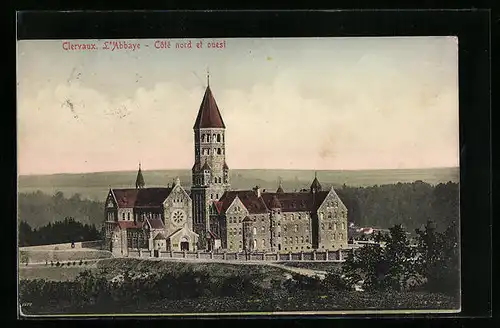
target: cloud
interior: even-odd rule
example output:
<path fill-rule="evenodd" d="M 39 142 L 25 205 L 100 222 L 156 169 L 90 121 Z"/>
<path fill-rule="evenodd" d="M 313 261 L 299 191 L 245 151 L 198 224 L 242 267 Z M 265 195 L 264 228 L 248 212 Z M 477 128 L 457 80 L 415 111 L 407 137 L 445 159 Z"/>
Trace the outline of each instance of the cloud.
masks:
<path fill-rule="evenodd" d="M 434 47 L 416 57 L 402 56 L 396 58 L 380 51 L 358 52 L 340 65 L 322 65 L 314 63 L 306 70 L 286 62 L 278 52 L 272 54 L 272 61 L 263 58 L 271 73 L 252 85 L 243 75 L 245 66 L 240 65 L 237 77 L 228 67 L 224 82 L 213 85 L 212 89 L 227 127 L 226 135 L 227 161 L 231 168 L 357 169 L 368 168 L 400 168 L 458 166 L 458 100 L 457 67 L 449 64 L 450 57 L 437 42 Z M 146 72 L 154 72 L 151 68 L 141 70 L 142 79 L 138 82 L 134 74 L 132 83 L 106 78 L 103 64 L 96 69 L 89 60 L 81 70 L 97 71 L 104 77 L 100 80 L 66 82 L 67 74 L 60 74 L 64 79 L 51 77 L 51 83 L 30 84 L 26 75 L 18 90 L 18 144 L 19 170 L 21 174 L 36 173 L 79 172 L 135 169 L 140 159 L 145 169 L 190 168 L 193 162 L 193 124 L 205 90 L 197 83 L 180 82 L 176 77 L 158 74 L 148 80 Z M 406 54 L 413 54 L 415 49 L 402 47 Z"/>

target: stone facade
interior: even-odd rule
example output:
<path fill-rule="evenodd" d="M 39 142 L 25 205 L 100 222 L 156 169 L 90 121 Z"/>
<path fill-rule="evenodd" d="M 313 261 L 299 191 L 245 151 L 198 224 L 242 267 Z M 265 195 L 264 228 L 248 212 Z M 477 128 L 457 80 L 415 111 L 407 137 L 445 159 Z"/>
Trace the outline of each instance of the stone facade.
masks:
<path fill-rule="evenodd" d="M 221 197 L 220 201 L 214 202 L 211 218 L 212 223 L 211 227 L 222 238 L 222 247 L 230 251 L 288 252 L 305 251 L 314 249 L 329 250 L 333 251 L 347 247 L 347 210 L 333 188 L 328 191 L 323 191 L 319 189 L 297 193 L 286 193 L 282 191 L 278 193 L 261 192 L 258 188 L 253 190 L 228 191 Z"/>
<path fill-rule="evenodd" d="M 192 229 L 204 238 L 209 236 L 210 227 L 209 216 L 209 208 L 212 202 L 218 200 L 224 192 L 230 189 L 229 173 L 229 169 L 226 162 L 225 133 L 225 126 L 216 103 L 209 86 L 208 86 L 202 101 L 194 127 L 195 160 L 192 170 L 192 182 L 191 195 L 193 202 L 193 217 L 194 225 Z"/>
<path fill-rule="evenodd" d="M 210 87 L 207 86 L 194 126 L 194 164 L 192 168 L 192 184 L 190 194 L 180 185 L 179 179 L 171 186 L 164 188 L 146 188 L 140 165 L 134 189 L 111 189 L 107 196 L 104 217 L 105 247 L 117 255 L 127 256 L 131 249 L 182 251 L 221 248 L 231 251 L 270 252 L 291 252 L 313 250 L 337 250 L 347 247 L 347 209 L 333 188 L 324 191 L 316 176 L 307 192 L 285 192 L 280 184 L 276 192 L 262 192 L 258 186 L 251 190 L 232 191 L 230 185 L 229 168 L 226 162 L 226 128 Z"/>
<path fill-rule="evenodd" d="M 193 227 L 191 198 L 181 185 L 179 178 L 171 187 L 161 188 L 110 189 L 106 200 L 104 230 L 104 247 L 112 251 L 115 256 L 127 256 L 130 249 L 155 250 L 168 250 L 179 251 L 183 249 L 192 251 L 197 250 L 196 246 L 198 235 L 192 231 Z M 139 171 L 138 176 L 143 174 Z"/>

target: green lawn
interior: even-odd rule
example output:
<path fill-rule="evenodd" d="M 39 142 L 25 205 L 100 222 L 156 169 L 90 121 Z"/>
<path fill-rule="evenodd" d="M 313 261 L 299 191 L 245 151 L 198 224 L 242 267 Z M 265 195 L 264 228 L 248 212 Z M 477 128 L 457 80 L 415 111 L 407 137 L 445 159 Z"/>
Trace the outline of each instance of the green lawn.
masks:
<path fill-rule="evenodd" d="M 90 268 L 85 265 L 80 265 L 75 266 L 54 267 L 48 266 L 30 266 L 26 267 L 24 266 L 19 267 L 19 279 L 43 279 L 53 281 L 68 281 L 73 280 L 77 277 L 79 273 Z"/>

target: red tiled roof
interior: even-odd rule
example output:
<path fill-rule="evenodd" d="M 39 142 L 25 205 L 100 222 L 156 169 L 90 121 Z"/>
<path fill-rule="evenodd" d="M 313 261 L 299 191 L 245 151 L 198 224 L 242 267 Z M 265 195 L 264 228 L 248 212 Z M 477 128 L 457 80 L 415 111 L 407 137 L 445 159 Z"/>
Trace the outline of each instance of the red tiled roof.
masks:
<path fill-rule="evenodd" d="M 164 225 L 161 219 L 147 219 L 147 223 L 148 221 L 152 229 L 163 229 L 164 227 Z"/>
<path fill-rule="evenodd" d="M 195 129 L 202 128 L 226 128 L 223 121 L 219 110 L 210 88 L 211 87 L 207 86 L 202 102 L 200 106 L 197 118 L 193 128 Z"/>
<path fill-rule="evenodd" d="M 221 214 L 225 213 L 234 200 L 236 196 L 238 196 L 251 215 L 252 214 L 267 213 L 273 207 L 272 203 L 274 198 L 278 202 L 281 208 L 282 212 L 296 212 L 315 211 L 322 203 L 328 194 L 328 191 L 320 191 L 315 194 L 314 199 L 310 192 L 276 193 L 262 192 L 260 198 L 258 198 L 256 192 L 252 190 L 242 190 L 238 191 L 229 191 L 224 193 L 220 200 L 216 203 L 216 207 Z"/>
<path fill-rule="evenodd" d="M 135 205 L 135 207 L 160 207 L 168 196 L 172 190 L 172 188 L 146 188 L 142 189 L 139 189 Z"/>
<path fill-rule="evenodd" d="M 112 189 L 112 191 L 120 208 L 133 208 L 137 197 L 138 189 Z"/>
<path fill-rule="evenodd" d="M 273 209 L 277 209 L 281 208 L 281 204 L 277 197 L 274 195 L 271 199 L 270 203 L 269 204 L 269 208 Z"/>
<path fill-rule="evenodd" d="M 118 203 L 118 207 L 122 208 L 145 207 L 158 207 L 162 206 L 163 202 L 168 196 L 173 188 L 141 188 L 139 189 L 111 189 Z"/>
<path fill-rule="evenodd" d="M 142 228 L 143 224 L 139 222 L 129 221 L 118 221 L 118 225 L 120 228 L 121 229 L 140 228 Z"/>

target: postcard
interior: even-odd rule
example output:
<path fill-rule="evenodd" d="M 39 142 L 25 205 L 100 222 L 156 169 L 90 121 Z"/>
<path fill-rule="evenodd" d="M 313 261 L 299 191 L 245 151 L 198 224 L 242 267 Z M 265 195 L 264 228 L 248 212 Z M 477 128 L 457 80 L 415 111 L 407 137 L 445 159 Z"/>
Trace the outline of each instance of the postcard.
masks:
<path fill-rule="evenodd" d="M 18 305 L 20 317 L 89 316 L 325 315 L 460 312 L 458 64 L 458 41 L 456 37 L 413 37 L 130 39 L 19 40 L 17 46 L 18 262 Z"/>

